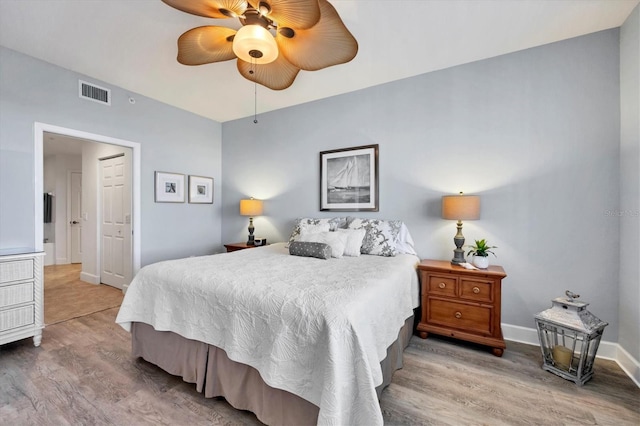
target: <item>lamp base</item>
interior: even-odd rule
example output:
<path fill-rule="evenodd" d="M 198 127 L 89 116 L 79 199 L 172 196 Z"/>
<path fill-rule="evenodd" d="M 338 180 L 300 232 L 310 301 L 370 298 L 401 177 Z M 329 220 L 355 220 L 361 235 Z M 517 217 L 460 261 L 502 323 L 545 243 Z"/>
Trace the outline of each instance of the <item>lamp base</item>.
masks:
<path fill-rule="evenodd" d="M 464 257 L 464 251 L 461 249 L 454 249 L 454 256 L 450 263 L 458 265 L 466 262 L 466 260 Z"/>
<path fill-rule="evenodd" d="M 456 246 L 456 249 L 454 249 L 454 257 L 451 261 L 452 264 L 457 264 L 466 263 L 464 256 L 464 251 L 462 248 L 464 244 L 465 239 L 462 233 L 462 222 L 459 220 L 457 223 L 457 233 L 454 238 L 454 242 Z"/>
<path fill-rule="evenodd" d="M 248 228 L 249 234 L 247 244 L 249 246 L 254 246 L 255 244 L 254 237 L 253 232 L 254 234 L 253 218 L 250 218 L 249 226 Z"/>

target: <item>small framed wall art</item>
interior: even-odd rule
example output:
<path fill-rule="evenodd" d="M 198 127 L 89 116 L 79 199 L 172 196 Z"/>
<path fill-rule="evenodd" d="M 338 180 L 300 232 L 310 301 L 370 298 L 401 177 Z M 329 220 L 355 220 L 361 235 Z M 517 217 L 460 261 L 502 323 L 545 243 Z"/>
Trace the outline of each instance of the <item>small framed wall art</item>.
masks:
<path fill-rule="evenodd" d="M 183 203 L 185 200 L 185 175 L 176 173 L 161 172 L 155 171 L 155 202 Z"/>
<path fill-rule="evenodd" d="M 378 211 L 379 206 L 378 193 L 378 144 L 320 152 L 320 211 Z"/>
<path fill-rule="evenodd" d="M 193 175 L 189 175 L 188 182 L 189 180 L 189 203 L 212 204 L 213 202 L 213 178 Z"/>

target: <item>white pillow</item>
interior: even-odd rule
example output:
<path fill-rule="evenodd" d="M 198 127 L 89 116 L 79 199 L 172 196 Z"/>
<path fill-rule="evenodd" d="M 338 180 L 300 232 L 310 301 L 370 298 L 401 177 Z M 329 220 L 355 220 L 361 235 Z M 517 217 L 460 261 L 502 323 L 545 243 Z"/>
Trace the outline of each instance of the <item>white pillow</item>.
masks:
<path fill-rule="evenodd" d="M 294 227 L 290 235 L 289 239 L 289 243 L 296 240 L 300 233 L 300 224 L 313 225 L 318 225 L 329 224 L 329 229 L 327 230 L 333 231 L 337 228 L 346 228 L 347 217 L 334 217 L 330 218 L 300 218 L 296 219 Z"/>
<path fill-rule="evenodd" d="M 344 252 L 344 256 L 350 256 L 355 257 L 360 256 L 362 243 L 366 233 L 366 229 L 362 228 L 353 230 L 351 229 L 337 229 L 336 232 L 345 233 L 348 237 L 346 243 Z"/>
<path fill-rule="evenodd" d="M 412 238 L 406 225 L 402 222 L 398 236 L 396 240 L 396 249 L 398 253 L 410 254 L 418 256 L 414 246 L 414 242 Z"/>
<path fill-rule="evenodd" d="M 332 253 L 332 257 L 336 258 L 340 258 L 343 256 L 348 236 L 346 233 L 336 232 L 320 232 L 318 233 L 306 233 L 301 234 L 297 241 L 318 242 L 327 244 L 331 247 Z"/>
<path fill-rule="evenodd" d="M 330 232 L 330 223 L 313 224 L 301 223 L 299 225 L 300 231 L 300 235 L 305 234 L 310 234 L 324 232 Z"/>

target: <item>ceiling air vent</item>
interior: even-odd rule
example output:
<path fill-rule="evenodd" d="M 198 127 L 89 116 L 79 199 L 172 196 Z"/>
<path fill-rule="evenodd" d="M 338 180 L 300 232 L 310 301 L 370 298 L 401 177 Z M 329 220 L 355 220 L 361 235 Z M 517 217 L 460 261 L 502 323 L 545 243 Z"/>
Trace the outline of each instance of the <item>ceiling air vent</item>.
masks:
<path fill-rule="evenodd" d="M 111 98 L 110 89 L 103 88 L 93 84 L 80 80 L 79 81 L 79 94 L 80 98 L 89 100 L 107 105 L 111 105 Z"/>

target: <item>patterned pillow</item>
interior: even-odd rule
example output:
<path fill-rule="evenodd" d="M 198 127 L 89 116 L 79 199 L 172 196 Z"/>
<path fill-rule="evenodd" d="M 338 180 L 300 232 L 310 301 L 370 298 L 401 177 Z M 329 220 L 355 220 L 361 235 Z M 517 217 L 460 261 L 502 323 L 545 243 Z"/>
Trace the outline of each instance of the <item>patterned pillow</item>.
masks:
<path fill-rule="evenodd" d="M 324 243 L 314 242 L 293 241 L 289 246 L 289 251 L 290 255 L 293 255 L 307 257 L 312 257 L 322 259 L 328 259 L 332 257 L 332 250 L 329 245 Z"/>
<path fill-rule="evenodd" d="M 293 242 L 300 235 L 301 229 L 301 224 L 308 225 L 320 225 L 325 223 L 329 223 L 329 230 L 334 231 L 338 228 L 346 228 L 347 222 L 347 217 L 335 217 L 333 218 L 297 218 L 292 232 L 289 239 L 289 243 Z"/>
<path fill-rule="evenodd" d="M 363 254 L 377 255 L 382 256 L 391 257 L 395 256 L 397 252 L 396 245 L 396 241 L 403 222 L 395 220 L 369 219 L 350 218 L 348 225 L 348 229 L 357 229 L 364 228 L 366 233 L 362 243 L 361 252 Z"/>

